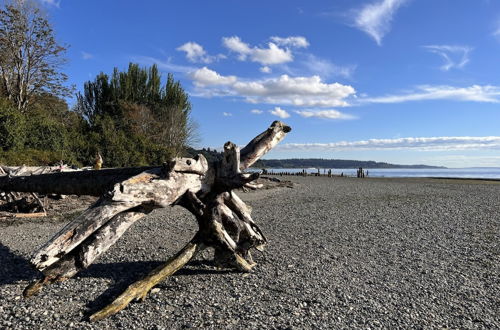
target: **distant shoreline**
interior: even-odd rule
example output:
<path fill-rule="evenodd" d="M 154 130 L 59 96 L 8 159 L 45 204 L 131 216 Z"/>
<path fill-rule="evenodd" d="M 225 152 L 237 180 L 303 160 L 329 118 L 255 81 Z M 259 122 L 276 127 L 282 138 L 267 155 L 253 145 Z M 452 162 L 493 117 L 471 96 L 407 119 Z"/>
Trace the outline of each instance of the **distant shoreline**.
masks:
<path fill-rule="evenodd" d="M 370 179 L 425 179 L 448 180 L 459 180 L 463 182 L 467 180 L 500 182 L 500 169 L 495 169 L 491 171 L 479 170 L 480 171 L 455 169 L 405 169 L 363 169 L 365 174 L 365 178 Z M 337 169 L 332 171 L 309 169 L 305 171 L 308 177 L 316 176 L 329 177 L 343 177 L 352 178 L 357 176 L 357 169 Z M 284 176 L 303 176 L 303 169 L 267 169 L 261 174 L 265 175 Z M 252 171 L 259 171 L 257 168 Z"/>
<path fill-rule="evenodd" d="M 284 169 L 288 168 L 305 169 L 313 168 L 326 169 L 334 169 L 357 168 L 361 167 L 371 169 L 447 169 L 443 166 L 435 166 L 420 164 L 405 165 L 386 163 L 387 162 L 365 161 L 355 160 L 310 158 L 306 159 L 292 158 L 294 159 L 261 159 L 252 166 L 256 168 L 277 168 Z"/>
<path fill-rule="evenodd" d="M 351 176 L 341 176 L 336 174 L 330 178 L 330 177 L 322 175 L 319 177 L 312 175 L 306 177 L 309 178 L 335 179 L 358 180 L 383 181 L 397 182 L 398 181 L 412 183 L 422 183 L 427 182 L 432 183 L 455 184 L 500 184 L 500 179 L 494 178 L 471 178 L 449 177 L 366 177 L 361 179 Z M 302 176 L 290 175 L 268 174 L 266 176 L 276 177 L 280 177 L 285 178 L 282 180 L 288 180 L 289 176 L 291 178 L 300 177 Z"/>

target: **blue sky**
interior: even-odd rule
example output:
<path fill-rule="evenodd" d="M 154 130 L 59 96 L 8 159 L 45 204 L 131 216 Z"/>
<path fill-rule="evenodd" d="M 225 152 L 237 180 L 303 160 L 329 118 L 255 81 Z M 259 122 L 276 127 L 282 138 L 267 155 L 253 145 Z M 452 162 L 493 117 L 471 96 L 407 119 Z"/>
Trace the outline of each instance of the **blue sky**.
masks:
<path fill-rule="evenodd" d="M 93 1 L 43 0 L 43 4 L 54 27 L 58 40 L 69 45 L 69 63 L 64 69 L 78 89 L 100 72 L 110 73 L 115 66 L 125 70 L 130 61 L 145 65 L 157 64 L 163 73 L 172 72 L 191 95 L 194 119 L 199 123 L 201 139 L 199 146 L 221 147 L 228 139 L 242 146 L 276 119 L 284 121 L 294 129 L 276 150 L 272 151 L 266 158 L 335 158 L 384 161 L 403 164 L 425 164 L 455 167 L 480 166 L 500 166 L 500 0 L 366 0 L 296 1 L 292 0 L 244 1 Z"/>

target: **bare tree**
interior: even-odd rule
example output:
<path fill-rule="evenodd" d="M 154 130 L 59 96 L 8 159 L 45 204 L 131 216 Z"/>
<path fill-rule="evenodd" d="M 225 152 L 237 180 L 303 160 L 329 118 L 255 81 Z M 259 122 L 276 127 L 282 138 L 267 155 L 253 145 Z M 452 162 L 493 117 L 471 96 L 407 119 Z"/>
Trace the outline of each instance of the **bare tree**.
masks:
<path fill-rule="evenodd" d="M 59 71 L 60 67 L 66 62 L 64 55 L 66 48 L 58 44 L 55 39 L 53 30 L 45 16 L 34 2 L 26 0 L 14 0 L 0 9 L 0 70 L 1 80 L 0 93 L 12 101 L 21 112 L 25 112 L 28 106 L 36 94 L 47 93 L 58 96 L 64 96 L 70 93 L 71 89 L 62 84 L 67 80 L 67 76 Z"/>

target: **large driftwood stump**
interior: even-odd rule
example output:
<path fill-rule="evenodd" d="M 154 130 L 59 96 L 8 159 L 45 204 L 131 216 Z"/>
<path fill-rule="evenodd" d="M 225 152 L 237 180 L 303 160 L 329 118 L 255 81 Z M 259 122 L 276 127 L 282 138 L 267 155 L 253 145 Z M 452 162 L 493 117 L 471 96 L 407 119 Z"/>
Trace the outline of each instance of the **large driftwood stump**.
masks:
<path fill-rule="evenodd" d="M 101 195 L 100 199 L 82 214 L 69 223 L 58 233 L 37 251 L 31 260 L 32 264 L 43 273 L 43 278 L 30 284 L 24 291 L 25 298 L 39 293 L 43 286 L 70 278 L 91 264 L 114 243 L 136 221 L 154 209 L 180 204 L 194 214 L 200 229 L 180 252 L 139 281 L 131 285 L 110 304 L 89 318 L 93 321 L 99 320 L 123 310 L 133 300 L 143 300 L 153 287 L 181 268 L 200 251 L 208 247 L 215 248 L 214 261 L 219 267 L 229 267 L 245 272 L 250 271 L 255 265 L 250 252 L 251 248 L 262 249 L 267 240 L 252 218 L 251 209 L 235 194 L 234 189 L 244 187 L 254 189 L 259 187 L 251 182 L 259 177 L 258 173 L 241 173 L 282 140 L 291 128 L 276 120 L 266 131 L 259 135 L 240 151 L 235 144 L 228 142 L 224 145 L 224 154 L 221 162 L 209 163 L 201 154 L 194 158 L 177 158 L 161 167 L 107 170 L 39 175 L 28 177 L 0 177 L 0 189 L 12 191 L 32 191 L 48 193 Z"/>

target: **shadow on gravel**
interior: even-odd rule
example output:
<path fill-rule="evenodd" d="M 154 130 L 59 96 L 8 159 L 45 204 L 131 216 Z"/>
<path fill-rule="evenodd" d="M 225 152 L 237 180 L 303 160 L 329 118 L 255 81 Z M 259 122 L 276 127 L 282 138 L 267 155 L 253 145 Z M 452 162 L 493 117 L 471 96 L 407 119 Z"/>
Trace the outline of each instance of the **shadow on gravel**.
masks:
<path fill-rule="evenodd" d="M 96 264 L 92 265 L 87 269 L 80 272 L 76 277 L 107 278 L 111 279 L 115 282 L 109 287 L 99 296 L 93 301 L 86 304 L 87 310 L 84 317 L 87 318 L 94 313 L 103 308 L 110 303 L 124 291 L 128 286 L 137 281 L 154 269 L 164 263 L 164 261 L 139 261 L 137 262 L 126 262 L 102 264 Z M 183 276 L 190 276 L 231 273 L 235 271 L 230 270 L 218 270 L 213 267 L 213 262 L 205 260 L 197 260 L 189 262 L 186 266 L 170 277 Z M 157 285 L 161 288 L 168 288 L 164 283 Z"/>
<path fill-rule="evenodd" d="M 17 283 L 17 281 L 24 280 L 31 280 L 37 277 L 38 273 L 35 269 L 33 269 L 29 261 L 20 256 L 19 256 L 14 253 L 6 246 L 0 243 L 0 285 Z"/>

